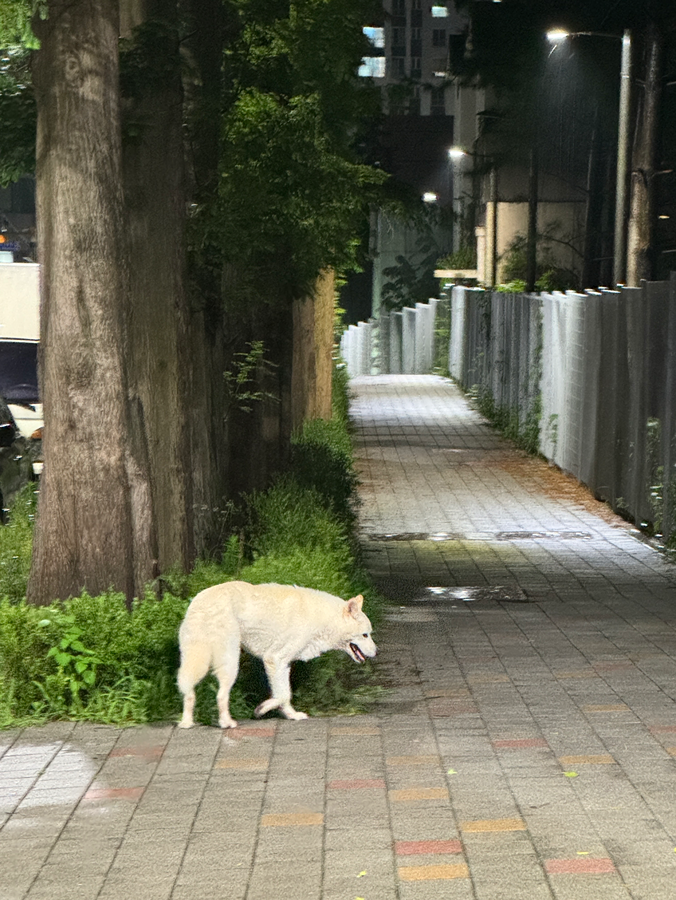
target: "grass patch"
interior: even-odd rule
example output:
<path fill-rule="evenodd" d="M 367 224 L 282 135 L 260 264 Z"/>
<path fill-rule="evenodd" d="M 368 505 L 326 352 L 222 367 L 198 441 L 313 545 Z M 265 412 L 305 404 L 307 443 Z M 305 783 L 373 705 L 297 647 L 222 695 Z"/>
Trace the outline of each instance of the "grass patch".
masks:
<path fill-rule="evenodd" d="M 150 591 L 127 610 L 123 595 L 111 592 L 93 598 L 87 594 L 45 607 L 32 607 L 24 601 L 30 563 L 35 497 L 32 485 L 18 497 L 0 538 L 0 727 L 42 723 L 54 719 L 77 719 L 123 725 L 178 719 L 182 702 L 175 683 L 178 664 L 178 629 L 191 598 L 203 588 L 237 578 L 254 583 L 279 582 L 314 588 L 347 598 L 363 593 L 366 610 L 375 624 L 380 620 L 380 601 L 359 561 L 353 530 L 356 480 L 348 429 L 346 383 L 337 377 L 335 414 L 331 422 L 311 422 L 294 439 L 292 468 L 266 491 L 250 496 L 241 515 L 246 527 L 229 537 L 218 560 L 200 560 L 190 574 L 170 573 L 162 579 L 161 592 Z M 296 663 L 292 675 L 295 704 L 312 714 L 361 712 L 377 692 L 369 662 L 359 666 L 337 650 L 307 663 Z M 261 663 L 243 652 L 238 679 L 231 694 L 231 710 L 235 718 L 249 718 L 268 690 Z M 217 722 L 216 681 L 211 675 L 198 686 L 195 720 L 209 725 Z"/>

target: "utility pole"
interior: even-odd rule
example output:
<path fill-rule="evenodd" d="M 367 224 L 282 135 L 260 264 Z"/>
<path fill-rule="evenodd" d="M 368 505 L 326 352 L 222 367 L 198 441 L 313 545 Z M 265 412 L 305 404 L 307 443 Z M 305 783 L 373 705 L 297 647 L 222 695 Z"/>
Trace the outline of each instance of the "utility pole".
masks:
<path fill-rule="evenodd" d="M 649 280 L 654 277 L 655 229 L 656 210 L 655 195 L 655 182 L 663 55 L 663 38 L 656 24 L 651 22 L 647 35 L 645 82 L 635 137 L 631 184 L 630 210 L 627 243 L 627 283 L 631 286 L 638 286 L 641 280 Z"/>
<path fill-rule="evenodd" d="M 615 285 L 624 283 L 627 264 L 627 212 L 629 143 L 630 126 L 632 44 L 630 31 L 625 29 L 622 42 L 620 100 L 618 135 L 616 190 L 613 280 Z"/>
<path fill-rule="evenodd" d="M 528 208 L 528 222 L 526 256 L 526 291 L 531 293 L 535 290 L 537 263 L 537 221 L 539 182 L 538 167 L 537 133 L 533 139 L 530 155 Z"/>

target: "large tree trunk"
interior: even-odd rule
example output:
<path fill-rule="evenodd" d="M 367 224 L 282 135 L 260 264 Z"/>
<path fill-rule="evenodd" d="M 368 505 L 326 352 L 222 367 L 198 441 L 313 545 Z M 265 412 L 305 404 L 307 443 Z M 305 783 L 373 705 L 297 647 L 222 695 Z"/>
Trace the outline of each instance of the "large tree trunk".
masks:
<path fill-rule="evenodd" d="M 224 372 L 226 367 L 226 356 L 223 294 L 227 287 L 227 279 L 214 265 L 204 265 L 204 261 L 197 252 L 191 260 L 190 280 L 192 301 L 190 338 L 192 342 L 191 447 L 195 545 L 197 554 L 213 555 L 222 549 L 228 486 L 229 455 L 226 421 Z M 185 68 L 185 89 L 188 124 L 188 178 L 190 198 L 197 208 L 209 208 L 218 189 L 221 129 L 224 45 L 229 29 L 233 26 L 223 0 L 188 0 L 183 9 L 190 15 L 189 34 L 182 48 L 190 55 L 192 65 Z M 231 10 L 234 22 L 239 20 Z"/>
<path fill-rule="evenodd" d="M 95 594 L 113 587 L 132 598 L 154 574 L 152 530 L 147 515 L 141 523 L 134 519 L 134 504 L 148 496 L 148 479 L 129 417 L 127 377 L 123 352 L 126 272 L 124 247 L 118 69 L 118 0 L 50 0 L 47 20 L 35 22 L 41 45 L 34 72 L 38 114 L 37 161 L 37 208 L 42 276 L 40 374 L 45 420 L 44 451 L 45 456 L 28 591 L 29 601 L 40 604 L 78 593 L 84 588 Z"/>
<path fill-rule="evenodd" d="M 316 280 L 312 296 L 294 301 L 292 310 L 293 328 L 293 352 L 291 394 L 292 426 L 294 430 L 300 429 L 305 421 L 317 418 L 330 419 L 332 410 L 331 403 L 333 334 L 335 297 L 335 282 L 333 270 L 325 270 Z"/>
<path fill-rule="evenodd" d="M 655 221 L 656 217 L 655 184 L 663 58 L 663 37 L 656 23 L 651 23 L 646 36 L 646 57 L 644 87 L 638 110 L 632 166 L 630 209 L 628 232 L 627 271 L 627 285 L 638 286 L 643 279 L 650 280 L 654 277 L 655 257 Z"/>
<path fill-rule="evenodd" d="M 131 410 L 149 460 L 152 490 L 151 504 L 157 531 L 159 566 L 161 572 L 175 566 L 187 571 L 194 560 L 193 515 L 188 414 L 191 365 L 190 325 L 185 290 L 185 213 L 182 93 L 175 2 L 152 0 L 122 0 L 125 27 L 137 26 L 129 37 L 141 49 L 149 71 L 145 71 L 142 84 L 134 96 L 123 98 L 125 120 L 134 124 L 134 133 L 125 140 L 123 149 L 126 226 L 129 241 L 130 289 L 128 340 Z"/>

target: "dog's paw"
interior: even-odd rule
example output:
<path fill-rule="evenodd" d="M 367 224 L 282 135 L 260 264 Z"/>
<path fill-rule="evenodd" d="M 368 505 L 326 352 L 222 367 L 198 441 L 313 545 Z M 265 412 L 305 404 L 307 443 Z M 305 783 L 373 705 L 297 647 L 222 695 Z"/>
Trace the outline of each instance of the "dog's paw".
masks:
<path fill-rule="evenodd" d="M 177 727 L 183 729 L 187 729 L 191 728 L 194 724 L 192 720 L 188 720 L 182 719 L 182 720 L 178 722 Z"/>
<path fill-rule="evenodd" d="M 227 719 L 219 719 L 219 727 L 223 729 L 234 728 L 238 727 L 238 723 L 232 718 L 228 717 Z"/>
<path fill-rule="evenodd" d="M 292 720 L 303 720 L 308 718 L 307 714 L 301 711 L 298 711 L 294 709 L 284 710 L 283 712 L 286 718 Z"/>

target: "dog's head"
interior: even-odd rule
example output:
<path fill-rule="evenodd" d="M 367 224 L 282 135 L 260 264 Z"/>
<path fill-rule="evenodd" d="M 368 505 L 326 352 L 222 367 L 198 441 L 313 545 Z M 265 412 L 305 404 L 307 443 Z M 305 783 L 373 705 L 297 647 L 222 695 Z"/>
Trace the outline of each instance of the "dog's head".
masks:
<path fill-rule="evenodd" d="M 343 611 L 344 623 L 346 632 L 342 649 L 350 655 L 355 662 L 361 663 L 368 657 L 375 657 L 377 650 L 376 646 L 371 636 L 372 627 L 369 619 L 362 610 L 363 600 L 362 594 L 346 601 Z"/>

